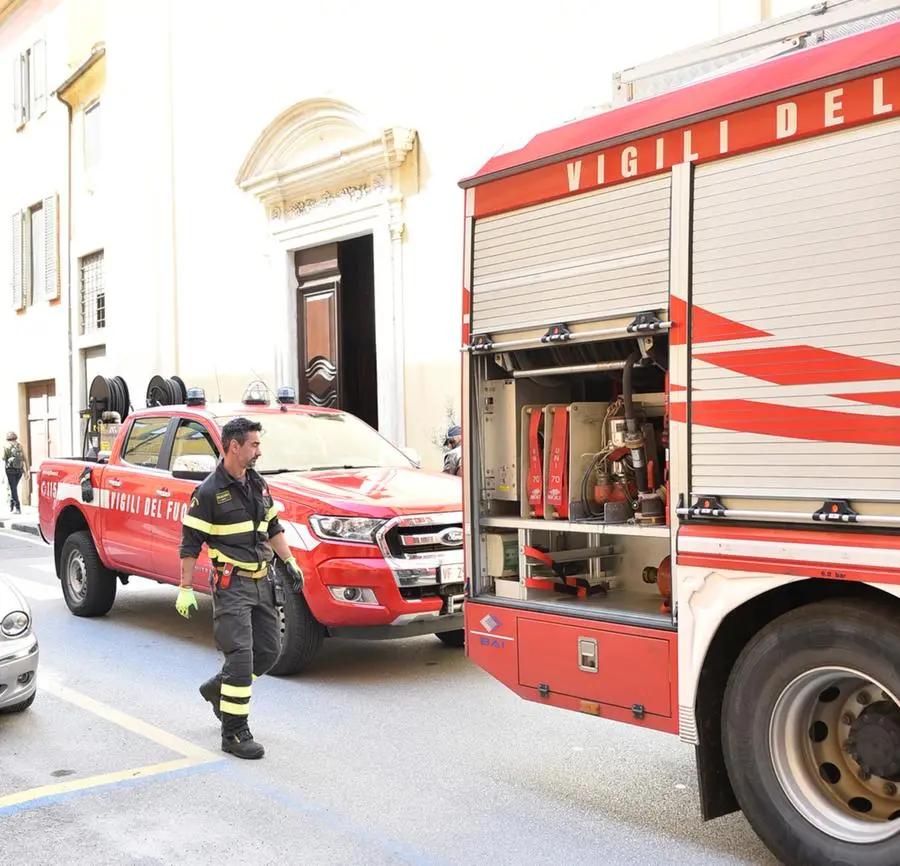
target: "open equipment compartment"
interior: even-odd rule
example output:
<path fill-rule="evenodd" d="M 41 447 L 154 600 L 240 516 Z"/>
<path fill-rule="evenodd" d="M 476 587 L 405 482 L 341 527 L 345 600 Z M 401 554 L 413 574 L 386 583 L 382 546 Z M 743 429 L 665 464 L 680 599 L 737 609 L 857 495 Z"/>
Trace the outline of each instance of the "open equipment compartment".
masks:
<path fill-rule="evenodd" d="M 639 626 L 672 627 L 668 470 L 668 374 L 669 342 L 664 311 L 650 311 L 635 317 L 622 317 L 506 334 L 495 343 L 489 337 L 473 339 L 470 370 L 473 533 L 472 599 L 526 609 Z"/>

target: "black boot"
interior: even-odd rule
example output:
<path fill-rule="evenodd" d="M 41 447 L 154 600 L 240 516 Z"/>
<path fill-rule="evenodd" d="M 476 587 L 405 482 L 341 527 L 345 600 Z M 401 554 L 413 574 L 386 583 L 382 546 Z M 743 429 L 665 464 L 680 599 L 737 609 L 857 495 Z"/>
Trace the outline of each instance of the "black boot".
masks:
<path fill-rule="evenodd" d="M 221 687 L 222 679 L 221 674 L 217 674 L 199 686 L 199 691 L 202 697 L 211 704 L 214 713 L 217 719 L 221 721 L 221 713 L 219 705 L 221 696 Z"/>
<path fill-rule="evenodd" d="M 265 755 L 265 749 L 261 744 L 255 741 L 248 727 L 244 727 L 233 733 L 226 733 L 223 726 L 222 751 L 243 759 L 260 759 Z"/>

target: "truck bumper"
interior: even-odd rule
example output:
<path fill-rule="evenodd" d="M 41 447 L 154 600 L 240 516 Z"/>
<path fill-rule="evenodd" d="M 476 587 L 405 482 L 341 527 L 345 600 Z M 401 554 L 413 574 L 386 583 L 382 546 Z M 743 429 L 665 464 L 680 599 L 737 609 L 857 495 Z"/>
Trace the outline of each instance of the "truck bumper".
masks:
<path fill-rule="evenodd" d="M 373 639 L 433 634 L 463 627 L 462 614 L 463 588 L 461 583 L 443 584 L 438 582 L 401 587 L 389 565 L 382 559 L 360 558 L 356 559 L 332 559 L 318 564 L 314 574 L 305 574 L 304 595 L 313 615 L 335 635 Z M 365 590 L 362 600 L 348 601 L 343 599 L 345 589 Z"/>
<path fill-rule="evenodd" d="M 352 639 L 375 640 L 385 640 L 435 634 L 464 628 L 464 616 L 462 612 L 455 614 L 441 615 L 388 625 L 376 626 L 344 626 L 328 627 L 329 634 L 334 637 Z"/>

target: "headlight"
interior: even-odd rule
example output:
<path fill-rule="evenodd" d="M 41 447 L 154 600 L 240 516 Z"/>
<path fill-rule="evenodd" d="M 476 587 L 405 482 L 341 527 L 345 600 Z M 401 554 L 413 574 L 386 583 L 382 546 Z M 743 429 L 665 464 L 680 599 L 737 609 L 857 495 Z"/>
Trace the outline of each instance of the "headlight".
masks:
<path fill-rule="evenodd" d="M 30 621 L 30 617 L 26 612 L 17 610 L 6 615 L 0 623 L 0 632 L 7 637 L 11 638 L 20 636 L 29 629 Z"/>
<path fill-rule="evenodd" d="M 323 539 L 359 543 L 375 543 L 374 534 L 385 522 L 384 520 L 367 518 L 347 517 L 337 517 L 314 515 L 309 518 L 310 526 L 317 535 Z"/>

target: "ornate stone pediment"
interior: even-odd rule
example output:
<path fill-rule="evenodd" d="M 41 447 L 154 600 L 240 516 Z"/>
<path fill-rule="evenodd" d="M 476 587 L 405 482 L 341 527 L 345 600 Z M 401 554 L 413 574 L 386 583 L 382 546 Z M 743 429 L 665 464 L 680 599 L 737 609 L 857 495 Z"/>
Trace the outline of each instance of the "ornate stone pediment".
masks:
<path fill-rule="evenodd" d="M 338 195 L 343 191 L 364 190 L 384 183 L 384 176 L 388 178 L 388 185 L 393 186 L 394 174 L 404 163 L 416 144 L 416 131 L 398 126 L 380 130 L 369 127 L 361 115 L 345 103 L 328 99 L 311 99 L 296 104 L 276 118 L 262 133 L 246 158 L 236 180 L 240 188 L 256 195 L 271 213 L 290 214 L 298 208 L 311 207 L 331 194 Z"/>

